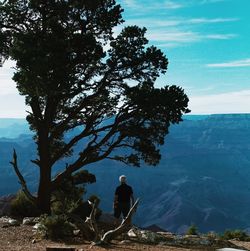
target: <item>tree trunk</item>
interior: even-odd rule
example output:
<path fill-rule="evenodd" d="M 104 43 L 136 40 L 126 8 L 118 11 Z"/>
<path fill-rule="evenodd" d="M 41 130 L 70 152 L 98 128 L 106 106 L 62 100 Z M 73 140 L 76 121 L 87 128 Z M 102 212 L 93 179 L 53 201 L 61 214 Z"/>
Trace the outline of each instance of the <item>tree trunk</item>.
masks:
<path fill-rule="evenodd" d="M 51 212 L 51 175 L 50 154 L 50 146 L 48 138 L 48 131 L 46 126 L 42 124 L 42 125 L 39 126 L 38 139 L 38 151 L 40 159 L 39 163 L 40 171 L 40 177 L 38 190 L 37 201 L 38 208 L 42 214 L 43 213 L 50 214 Z"/>
<path fill-rule="evenodd" d="M 40 176 L 38 192 L 37 201 L 38 208 L 42 214 L 43 213 L 50 214 L 51 212 L 51 169 L 50 167 L 42 166 L 40 168 Z"/>

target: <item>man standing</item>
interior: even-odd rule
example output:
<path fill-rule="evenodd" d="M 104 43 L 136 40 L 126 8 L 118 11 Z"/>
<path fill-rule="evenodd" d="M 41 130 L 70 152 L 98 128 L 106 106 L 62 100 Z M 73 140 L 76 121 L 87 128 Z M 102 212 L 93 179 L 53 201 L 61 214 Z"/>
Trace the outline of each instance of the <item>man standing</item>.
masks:
<path fill-rule="evenodd" d="M 119 178 L 121 185 L 116 188 L 114 200 L 114 215 L 118 220 L 120 217 L 121 213 L 123 214 L 123 218 L 126 218 L 131 206 L 131 201 L 133 206 L 134 202 L 133 191 L 132 187 L 126 184 L 126 177 L 125 175 L 121 175 Z"/>

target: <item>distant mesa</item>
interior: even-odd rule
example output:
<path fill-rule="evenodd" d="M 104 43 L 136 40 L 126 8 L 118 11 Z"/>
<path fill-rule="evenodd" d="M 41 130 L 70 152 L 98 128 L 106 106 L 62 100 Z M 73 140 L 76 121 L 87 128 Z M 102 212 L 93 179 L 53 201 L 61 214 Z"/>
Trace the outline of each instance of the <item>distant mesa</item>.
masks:
<path fill-rule="evenodd" d="M 171 126 L 169 135 L 167 135 L 165 143 L 161 148 L 162 159 L 156 168 L 144 166 L 137 168 L 128 167 L 121 163 L 107 160 L 93 164 L 87 168 L 91 173 L 95 174 L 97 182 L 86 187 L 88 195 L 95 194 L 101 198 L 100 206 L 103 212 L 112 213 L 112 203 L 114 192 L 118 182 L 118 177 L 124 173 L 128 178 L 128 182 L 133 186 L 136 197 L 142 198 L 134 219 L 136 225 L 156 231 L 168 231 L 176 233 L 184 233 L 190 225 L 195 224 L 199 232 L 204 233 L 211 231 L 223 232 L 227 229 L 235 229 L 250 230 L 250 224 L 250 119 L 250 114 L 221 114 L 223 115 L 185 116 L 183 122 L 178 125 Z M 2 124 L 0 118 L 0 195 L 15 193 L 21 187 L 9 163 L 12 157 L 13 147 L 17 150 L 20 166 L 30 189 L 36 191 L 38 171 L 30 161 L 30 157 L 35 159 L 36 146 L 32 139 L 32 135 L 22 135 L 28 126 L 26 121 L 15 127 L 16 121 L 6 121 Z M 106 215 L 106 221 L 112 221 L 112 215 Z M 7 133 L 11 133 L 17 137 L 9 138 Z M 60 167 L 65 165 L 63 159 Z"/>

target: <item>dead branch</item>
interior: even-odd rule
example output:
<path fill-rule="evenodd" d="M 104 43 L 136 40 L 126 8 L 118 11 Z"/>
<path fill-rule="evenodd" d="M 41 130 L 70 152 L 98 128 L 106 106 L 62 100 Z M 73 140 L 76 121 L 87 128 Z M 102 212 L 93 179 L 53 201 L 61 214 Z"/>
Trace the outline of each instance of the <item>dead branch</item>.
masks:
<path fill-rule="evenodd" d="M 16 174 L 22 187 L 22 190 L 30 201 L 34 203 L 36 203 L 36 197 L 33 196 L 29 191 L 27 187 L 26 182 L 24 178 L 19 170 L 17 162 L 17 155 L 15 149 L 13 151 L 13 161 L 10 162 L 10 163 L 13 167 Z"/>
<path fill-rule="evenodd" d="M 118 227 L 113 230 L 111 230 L 107 232 L 101 237 L 100 244 L 103 244 L 108 243 L 112 240 L 116 238 L 118 236 L 126 231 L 128 231 L 131 226 L 132 221 L 132 217 L 133 215 L 136 211 L 139 201 L 139 199 L 138 198 L 132 206 L 127 216 Z"/>
<path fill-rule="evenodd" d="M 71 220 L 73 220 L 74 224 L 78 227 L 81 232 L 85 237 L 86 238 L 89 240 L 93 240 L 94 234 L 93 236 L 93 232 L 91 232 L 88 224 L 86 224 L 86 222 L 79 216 L 75 214 L 69 213 L 71 214 L 67 214 L 68 218 Z"/>
<path fill-rule="evenodd" d="M 100 242 L 100 236 L 98 228 L 96 223 L 95 216 L 96 218 L 97 205 L 98 203 L 96 199 L 94 202 L 92 202 L 88 200 L 88 203 L 91 205 L 92 209 L 90 214 L 86 219 L 85 221 L 79 216 L 75 214 L 71 213 L 68 213 L 67 215 L 69 219 L 73 220 L 76 225 L 84 235 L 88 239 L 98 243 Z"/>
<path fill-rule="evenodd" d="M 96 222 L 96 218 L 97 204 L 98 204 L 96 199 L 94 202 L 88 201 L 88 202 L 92 207 L 92 209 L 89 217 L 86 218 L 85 223 L 87 223 L 90 228 L 95 234 L 94 242 L 99 242 L 100 240 L 100 235 Z"/>

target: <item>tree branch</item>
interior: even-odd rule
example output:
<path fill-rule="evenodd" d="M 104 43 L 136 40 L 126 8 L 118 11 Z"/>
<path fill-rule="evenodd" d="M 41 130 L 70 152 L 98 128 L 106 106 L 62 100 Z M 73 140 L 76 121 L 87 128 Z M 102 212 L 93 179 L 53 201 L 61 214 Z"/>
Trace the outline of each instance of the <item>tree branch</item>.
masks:
<path fill-rule="evenodd" d="M 89 217 L 86 218 L 85 223 L 87 223 L 90 228 L 95 234 L 94 242 L 99 242 L 100 240 L 100 235 L 96 222 L 96 216 L 97 206 L 98 204 L 96 199 L 94 202 L 88 201 L 88 202 L 92 207 L 92 209 Z"/>
<path fill-rule="evenodd" d="M 52 138 L 55 137 L 56 134 L 60 134 L 60 133 L 65 131 L 65 128 L 71 120 L 75 118 L 77 114 L 81 112 L 81 110 L 89 104 L 91 104 L 96 97 L 98 97 L 105 87 L 103 83 L 95 93 L 94 91 L 94 94 L 88 96 L 84 99 L 82 101 L 76 108 L 71 110 L 66 119 L 64 120 L 54 128 L 54 132 L 52 132 L 50 137 Z"/>
<path fill-rule="evenodd" d="M 118 236 L 127 231 L 128 231 L 131 226 L 132 221 L 132 217 L 136 210 L 139 203 L 139 197 L 134 203 L 130 209 L 127 216 L 126 217 L 121 223 L 118 227 L 103 234 L 105 235 L 101 236 L 97 226 L 95 216 L 96 216 L 97 202 L 96 204 L 97 200 L 92 203 L 91 202 L 92 210 L 90 216 L 86 218 L 85 223 L 87 223 L 89 227 L 95 234 L 94 245 L 101 245 L 109 243 L 110 241 L 114 239 Z"/>
<path fill-rule="evenodd" d="M 114 143 L 106 150 L 104 154 L 94 157 L 90 155 L 97 151 L 98 146 L 99 148 L 98 144 L 95 146 L 91 146 L 91 142 L 93 142 L 96 140 L 95 139 L 90 142 L 89 143 L 85 150 L 81 153 L 79 158 L 72 164 L 68 166 L 68 168 L 63 171 L 56 176 L 52 182 L 52 189 L 53 191 L 56 187 L 58 183 L 59 184 L 62 179 L 67 176 L 79 169 L 83 166 L 89 164 L 103 159 L 109 155 L 116 146 L 117 145 L 122 141 L 123 137 L 120 136 L 115 143 Z"/>
<path fill-rule="evenodd" d="M 29 191 L 27 187 L 26 182 L 24 178 L 19 170 L 17 163 L 17 155 L 15 149 L 13 151 L 13 161 L 10 162 L 10 163 L 13 167 L 16 174 L 18 177 L 20 185 L 21 184 L 23 192 L 24 192 L 28 199 L 29 199 L 34 203 L 36 203 L 36 197 L 33 196 Z"/>
<path fill-rule="evenodd" d="M 118 236 L 126 231 L 131 227 L 132 219 L 133 214 L 135 213 L 139 202 L 139 197 L 132 206 L 127 216 L 118 227 L 113 230 L 111 230 L 105 233 L 101 238 L 101 242 L 96 244 L 103 244 L 108 243 L 112 240 L 116 238 Z"/>

